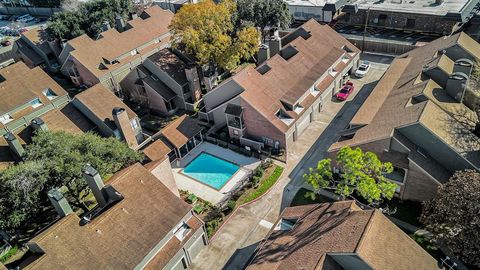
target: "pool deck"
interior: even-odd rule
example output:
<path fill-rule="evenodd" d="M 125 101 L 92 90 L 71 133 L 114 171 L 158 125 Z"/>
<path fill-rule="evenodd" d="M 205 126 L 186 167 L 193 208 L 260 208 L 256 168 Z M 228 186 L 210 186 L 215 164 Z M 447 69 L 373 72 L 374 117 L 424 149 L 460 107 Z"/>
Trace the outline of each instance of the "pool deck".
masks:
<path fill-rule="evenodd" d="M 207 142 L 203 142 L 194 149 L 185 157 L 181 160 L 174 161 L 172 164 L 173 173 L 178 189 L 183 190 L 187 190 L 197 196 L 214 204 L 219 203 L 226 195 L 232 189 L 253 170 L 260 164 L 260 160 L 253 158 L 244 156 L 233 151 L 211 144 Z M 201 183 L 181 173 L 184 167 L 188 164 L 202 152 L 205 152 L 228 161 L 236 164 L 241 167 L 224 186 L 219 191 L 207 185 Z"/>

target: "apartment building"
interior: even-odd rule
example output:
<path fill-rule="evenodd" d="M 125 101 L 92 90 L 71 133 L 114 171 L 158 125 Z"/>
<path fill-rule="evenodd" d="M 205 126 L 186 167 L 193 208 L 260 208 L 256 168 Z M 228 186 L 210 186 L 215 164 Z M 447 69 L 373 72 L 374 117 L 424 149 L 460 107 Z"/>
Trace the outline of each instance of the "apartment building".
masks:
<path fill-rule="evenodd" d="M 464 24 L 468 22 L 474 15 L 479 6 L 479 0 L 417 0 L 413 1 L 395 0 L 375 1 L 377 0 L 355 0 L 351 1 L 341 0 L 328 1 L 322 0 L 302 1 L 304 0 L 285 0 L 290 10 L 292 15 L 296 20 L 305 21 L 313 18 L 318 21 L 335 24 L 343 24 L 362 27 L 366 26 L 382 29 L 423 32 L 445 35 L 451 34 Z M 382 37 L 388 39 L 388 35 Z"/>
<path fill-rule="evenodd" d="M 417 0 L 413 1 L 395 0 L 378 1 L 372 0 L 359 0 L 345 5 L 341 10 L 346 14 L 338 18 L 338 22 L 347 24 L 364 26 L 366 22 L 368 26 L 385 29 L 392 29 L 428 33 L 432 33 L 442 35 L 448 35 L 453 33 L 472 18 L 479 6 L 480 1 L 476 0 L 436 0 L 432 1 L 426 0 Z"/>
<path fill-rule="evenodd" d="M 126 142 L 131 148 L 135 149 L 144 141 L 144 137 L 140 123 L 140 120 L 135 112 L 134 112 L 108 89 L 101 84 L 98 84 L 76 95 L 71 103 L 96 126 L 99 133 L 106 137 L 115 137 Z"/>
<path fill-rule="evenodd" d="M 187 269 L 196 255 L 208 244 L 203 222 L 193 212 L 191 207 L 173 193 L 162 183 L 162 179 L 172 173 L 167 159 L 160 178 L 155 177 L 151 172 L 139 163 L 133 165 L 115 174 L 105 183 L 95 169 L 87 164 L 84 169 L 84 178 L 91 189 L 97 202 L 97 206 L 81 218 L 74 212 L 61 192 L 55 189 L 51 190 L 48 195 L 59 215 L 60 219 L 38 234 L 27 244 L 28 250 L 19 267 L 25 269 Z"/>
<path fill-rule="evenodd" d="M 106 31 L 102 32 L 97 39 L 93 39 L 85 34 L 69 41 L 65 45 L 59 57 L 61 64 L 61 72 L 70 77 L 75 84 L 90 87 L 98 83 L 115 92 L 121 96 L 121 88 L 119 83 L 137 66 L 150 55 L 168 46 L 170 37 L 168 27 L 173 16 L 172 12 L 163 9 L 158 6 L 153 6 L 148 8 L 141 14 L 126 22 L 121 17 L 117 18 L 115 29 L 108 25 L 104 25 Z"/>
<path fill-rule="evenodd" d="M 149 56 L 120 83 L 122 88 L 130 100 L 147 108 L 154 113 L 162 115 L 171 115 L 180 110 L 194 111 L 197 107 L 202 97 L 202 88 L 200 80 L 201 70 L 199 72 L 196 64 L 178 51 L 169 48 L 165 48 Z"/>
<path fill-rule="evenodd" d="M 79 112 L 74 109 L 66 106 L 71 101 L 66 91 L 52 79 L 39 67 L 31 69 L 22 62 L 18 62 L 0 70 L 0 107 L 0 167 L 4 167 L 13 162 L 18 161 L 23 153 L 23 145 L 29 142 L 34 129 L 40 127 L 39 117 L 47 117 L 49 123 L 53 118 L 64 119 L 68 117 L 79 119 L 78 129 L 88 129 L 88 123 L 84 122 Z M 52 124 L 51 128 L 73 129 L 72 125 L 66 125 L 62 127 L 56 126 Z M 41 122 L 43 128 L 45 123 Z"/>
<path fill-rule="evenodd" d="M 312 121 L 316 119 L 321 112 L 322 104 L 327 100 L 331 99 L 347 80 L 350 73 L 357 68 L 359 57 L 359 50 L 327 25 L 321 25 L 314 20 L 310 20 L 297 29 L 282 38 L 275 37 L 269 40 L 269 45 L 263 45 L 261 49 L 259 59 L 263 57 L 267 60 L 257 67 L 248 66 L 203 96 L 205 107 L 199 114 L 202 119 L 213 122 L 216 127 L 227 126 L 230 138 L 243 145 L 259 150 L 265 147 L 288 150 L 290 145 L 297 140 Z"/>
<path fill-rule="evenodd" d="M 60 68 L 60 64 L 58 58 L 62 50 L 61 45 L 56 41 L 48 40 L 47 33 L 43 27 L 35 27 L 21 34 L 20 38 L 15 41 L 13 50 L 17 53 L 27 66 L 31 68 L 38 66 L 46 68 L 55 73 Z"/>
<path fill-rule="evenodd" d="M 376 269 L 380 270 L 408 269 L 431 270 L 440 269 L 436 260 L 419 245 L 378 210 L 363 210 L 352 201 L 338 202 L 289 207 L 284 210 L 265 240 L 261 242 L 246 269 L 253 270 L 299 269 L 310 270 L 316 269 L 369 270 Z"/>
<path fill-rule="evenodd" d="M 463 32 L 451 36 L 440 38 L 426 45 L 396 58 L 372 92 L 353 118 L 348 127 L 340 133 L 341 137 L 328 151 L 331 157 L 344 146 L 359 147 L 366 151 L 371 151 L 377 154 L 381 160 L 391 162 L 396 170 L 388 177 L 398 185 L 397 194 L 401 199 L 422 201 L 432 198 L 435 194 L 438 186 L 446 182 L 455 171 L 466 169 L 480 169 L 480 138 L 472 132 L 479 120 L 474 110 L 480 103 L 480 94 L 477 89 L 469 87 L 470 75 L 479 59 L 480 53 L 480 45 Z"/>

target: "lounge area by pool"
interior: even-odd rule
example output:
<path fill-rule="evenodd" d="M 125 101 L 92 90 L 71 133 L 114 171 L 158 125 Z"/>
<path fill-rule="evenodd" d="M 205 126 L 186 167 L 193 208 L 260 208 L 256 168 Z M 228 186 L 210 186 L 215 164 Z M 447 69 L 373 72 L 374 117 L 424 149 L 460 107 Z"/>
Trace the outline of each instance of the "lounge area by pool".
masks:
<path fill-rule="evenodd" d="M 238 165 L 232 163 L 205 152 L 203 152 L 199 155 L 185 167 L 182 173 L 196 180 L 217 190 L 220 190 L 232 177 L 240 168 Z"/>

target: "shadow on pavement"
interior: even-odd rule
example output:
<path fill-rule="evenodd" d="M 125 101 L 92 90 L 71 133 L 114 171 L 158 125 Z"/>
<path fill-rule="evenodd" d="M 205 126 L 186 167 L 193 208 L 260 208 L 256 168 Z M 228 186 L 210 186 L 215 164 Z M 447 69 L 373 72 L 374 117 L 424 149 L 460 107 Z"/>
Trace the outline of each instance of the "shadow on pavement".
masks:
<path fill-rule="evenodd" d="M 358 94 L 351 100 L 346 102 L 346 103 L 335 116 L 317 140 L 299 162 L 289 175 L 291 182 L 287 185 L 283 191 L 282 202 L 280 212 L 290 203 L 289 201 L 295 194 L 288 194 L 289 192 L 293 192 L 291 184 L 297 181 L 301 181 L 302 175 L 308 170 L 305 168 L 313 167 L 321 159 L 325 158 L 329 147 L 338 140 L 338 133 L 346 128 L 363 103 L 368 97 L 378 82 L 378 80 L 370 83 L 363 85 Z"/>
<path fill-rule="evenodd" d="M 230 258 L 222 269 L 225 270 L 240 270 L 245 269 L 246 266 L 251 259 L 256 249 L 260 242 L 256 242 L 256 243 L 240 249 L 237 249 L 234 253 Z"/>

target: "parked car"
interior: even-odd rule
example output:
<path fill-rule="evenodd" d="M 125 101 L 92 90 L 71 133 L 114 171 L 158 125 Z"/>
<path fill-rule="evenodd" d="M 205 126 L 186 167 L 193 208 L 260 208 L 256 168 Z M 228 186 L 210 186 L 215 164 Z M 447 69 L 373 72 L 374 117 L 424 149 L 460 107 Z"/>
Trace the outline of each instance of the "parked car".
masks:
<path fill-rule="evenodd" d="M 370 63 L 368 61 L 364 61 L 357 69 L 355 72 L 355 76 L 359 78 L 361 78 L 365 76 L 368 72 L 370 68 Z"/>
<path fill-rule="evenodd" d="M 346 100 L 349 96 L 354 90 L 354 86 L 352 82 L 351 81 L 347 81 L 346 83 L 336 95 L 336 98 L 341 101 L 342 101 Z"/>
<path fill-rule="evenodd" d="M 28 14 L 26 14 L 21 16 L 16 19 L 17 22 L 22 22 L 26 23 L 30 22 L 35 21 L 35 18 Z"/>

